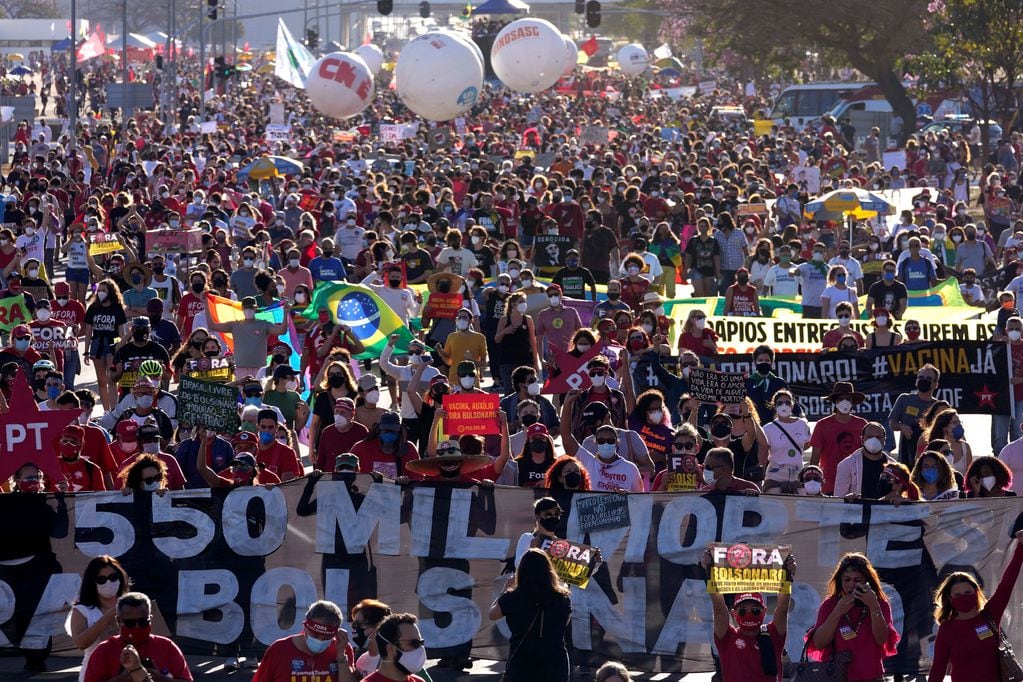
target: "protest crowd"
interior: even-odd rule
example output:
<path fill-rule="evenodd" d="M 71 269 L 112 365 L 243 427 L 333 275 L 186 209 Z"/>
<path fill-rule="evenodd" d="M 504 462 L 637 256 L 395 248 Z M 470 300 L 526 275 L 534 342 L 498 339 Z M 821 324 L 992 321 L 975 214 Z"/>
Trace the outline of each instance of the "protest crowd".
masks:
<path fill-rule="evenodd" d="M 660 97 L 661 84 L 602 72 L 525 96 L 487 82 L 474 106 L 448 126 L 424 123 L 388 88 L 345 126 L 313 109 L 304 94 L 265 73 L 207 101 L 210 128 L 199 110 L 199 91 L 186 85 L 171 129 L 148 111 L 123 119 L 95 118 L 51 137 L 26 120 L 16 133 L 11 165 L 3 171 L 0 313 L 1 501 L 12 523 L 0 544 L 0 577 L 15 595 L 0 630 L 30 673 L 45 671 L 60 638 L 84 656 L 80 680 L 190 680 L 189 647 L 255 670 L 253 680 L 430 680 L 430 671 L 462 674 L 478 655 L 476 629 L 456 641 L 457 613 L 437 599 L 415 612 L 430 571 L 466 572 L 469 583 L 442 586 L 441 598 L 473 600 L 472 587 L 501 579 L 476 613 L 510 680 L 628 681 L 631 670 L 715 671 L 726 681 L 845 678 L 987 681 L 1005 678 L 1003 636 L 1018 644 L 1020 598 L 1011 596 L 1023 561 L 1023 148 L 1018 132 L 999 141 L 997 163 L 978 158 L 966 132 L 908 134 L 902 163 L 886 168 L 876 146 L 856 146 L 838 122 L 757 132 L 715 114 L 717 106 L 740 107 L 751 120 L 770 99 L 721 76 L 711 89 Z M 405 527 L 399 551 L 334 528 L 336 552 L 305 544 L 308 557 L 286 556 L 324 590 L 268 607 L 290 609 L 293 627 L 267 642 L 252 593 L 283 552 L 236 550 L 278 525 L 390 513 Z M 639 607 L 669 621 L 678 594 L 700 605 L 667 647 L 639 642 L 642 656 L 608 622 L 638 574 L 671 586 Z M 201 636 L 202 591 L 186 597 L 185 574 L 196 569 L 231 571 L 245 622 L 223 639 Z M 988 551 L 943 549 L 911 566 L 894 568 L 870 537 L 883 524 L 916 529 L 892 541 L 920 553 L 925 532 L 971 542 L 986 535 Z M 718 584 L 741 549 L 786 546 L 770 576 L 737 593 Z M 457 517 L 468 542 L 493 542 L 507 524 L 523 535 L 486 566 L 477 554 L 443 551 Z M 791 519 L 832 514 L 809 544 L 766 521 L 725 518 L 790 508 Z M 893 209 L 859 218 L 831 209 L 829 192 L 883 193 Z M 649 526 L 674 514 L 709 514 L 711 528 L 685 525 L 671 559 Z M 39 629 L 51 576 L 77 571 L 72 607 L 49 605 L 56 626 Z M 407 585 L 374 562 L 411 557 Z M 762 533 L 725 533 L 723 523 L 763 523 Z M 887 587 L 920 570 L 913 596 Z M 797 575 L 813 573 L 817 591 L 800 591 Z M 299 499 L 275 521 L 272 501 Z M 285 113 L 270 136 L 268 107 Z M 196 534 L 209 544 L 192 552 L 184 546 Z"/>

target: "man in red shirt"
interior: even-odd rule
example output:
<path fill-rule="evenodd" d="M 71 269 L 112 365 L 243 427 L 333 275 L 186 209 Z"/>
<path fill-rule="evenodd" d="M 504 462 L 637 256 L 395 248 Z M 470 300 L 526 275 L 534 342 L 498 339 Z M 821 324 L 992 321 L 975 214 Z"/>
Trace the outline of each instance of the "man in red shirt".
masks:
<path fill-rule="evenodd" d="M 85 311 L 83 304 L 71 298 L 70 287 L 67 282 L 59 282 L 54 285 L 54 298 L 50 303 L 50 321 L 64 323 L 71 331 L 71 335 L 77 339 L 81 334 Z M 63 369 L 64 383 L 68 390 L 74 390 L 76 377 L 81 372 L 81 360 L 76 340 L 73 348 L 68 340 L 68 347 L 63 349 L 64 361 Z"/>
<path fill-rule="evenodd" d="M 111 680 L 145 680 L 145 676 L 135 677 L 131 675 L 141 666 L 150 679 L 158 679 L 164 682 L 190 682 L 193 678 L 182 652 L 172 640 L 151 633 L 151 601 L 147 595 L 137 592 L 128 592 L 117 599 L 116 618 L 120 633 L 107 638 L 98 645 L 90 657 L 84 675 L 85 682 L 107 682 Z M 122 652 L 133 665 L 129 670 L 122 663 Z M 124 652 L 130 646 L 133 650 Z"/>
<path fill-rule="evenodd" d="M 30 367 L 43 357 L 32 345 L 34 337 L 29 326 L 25 324 L 19 324 L 13 328 L 11 335 L 11 345 L 1 350 L 23 359 Z"/>
<path fill-rule="evenodd" d="M 763 633 L 762 625 L 766 615 L 766 601 L 760 593 L 743 593 L 736 596 L 730 611 L 726 605 L 724 595 L 717 593 L 709 593 L 713 607 L 714 637 L 721 664 L 723 682 L 779 682 L 782 678 L 782 657 L 785 641 L 790 593 L 779 594 L 773 620 Z M 795 562 L 788 562 L 785 567 L 789 569 L 789 590 Z M 769 658 L 762 649 L 769 644 L 772 650 Z M 731 626 L 730 617 L 734 619 L 738 627 Z M 705 553 L 704 563 L 708 560 Z"/>
<path fill-rule="evenodd" d="M 276 440 L 276 434 L 278 426 L 277 412 L 270 409 L 261 409 L 258 414 L 257 422 L 259 443 L 256 452 L 257 462 L 278 476 L 284 482 L 304 475 L 304 470 L 296 453 L 292 448 Z"/>
<path fill-rule="evenodd" d="M 558 223 L 559 234 L 570 236 L 576 239 L 581 239 L 583 235 L 585 216 L 579 204 L 573 200 L 571 189 L 565 189 L 564 193 L 554 192 L 552 202 L 546 209 L 547 214 Z"/>
<path fill-rule="evenodd" d="M 324 472 L 333 470 L 336 457 L 341 454 L 350 452 L 355 445 L 366 437 L 368 430 L 364 425 L 354 421 L 355 409 L 355 402 L 350 398 L 340 398 L 335 401 L 334 408 L 334 424 L 323 426 L 318 440 L 314 462 L 314 468 Z"/>
<path fill-rule="evenodd" d="M 761 490 L 756 483 L 743 479 L 734 476 L 734 455 L 730 449 L 722 447 L 714 447 L 707 452 L 704 462 L 704 485 L 700 487 L 700 491 L 739 492 L 744 492 L 748 494 L 758 494 Z"/>
<path fill-rule="evenodd" d="M 838 463 L 861 446 L 861 432 L 867 424 L 866 420 L 852 414 L 854 407 L 864 402 L 865 394 L 855 391 L 852 382 L 836 382 L 831 395 L 823 398 L 832 403 L 835 413 L 819 421 L 814 428 L 810 441 L 812 448 L 810 464 L 820 466 L 824 473 L 823 491 L 827 496 L 834 493 Z"/>
<path fill-rule="evenodd" d="M 141 451 L 139 445 L 137 433 L 140 425 L 130 418 L 117 423 L 114 432 L 114 440 L 111 445 L 111 452 L 119 470 L 126 461 L 130 460 Z"/>
<path fill-rule="evenodd" d="M 205 312 L 205 305 L 207 289 L 207 279 L 204 273 L 197 271 L 191 273 L 189 278 L 190 290 L 182 296 L 177 309 L 177 325 L 181 332 L 181 336 L 186 339 L 190 337 L 194 321 L 197 315 Z"/>
<path fill-rule="evenodd" d="M 60 466 L 65 480 L 50 482 L 54 490 L 60 490 L 66 492 L 86 492 L 103 491 L 107 489 L 104 479 L 103 472 L 98 465 L 81 456 L 84 442 L 84 430 L 80 425 L 72 423 L 64 428 L 58 441 L 56 450 L 59 456 Z"/>
<path fill-rule="evenodd" d="M 364 440 L 353 447 L 351 452 L 360 458 L 360 473 L 378 472 L 391 479 L 408 475 L 404 468 L 404 463 L 411 460 L 419 459 L 420 455 L 414 444 L 408 441 L 407 430 L 402 426 L 400 416 L 393 412 L 387 412 L 381 416 L 376 428 L 371 431 Z"/>
<path fill-rule="evenodd" d="M 253 678 L 253 682 L 283 682 L 289 680 L 317 680 L 321 682 L 337 682 L 341 679 L 353 679 L 350 675 L 355 662 L 354 650 L 348 642 L 347 633 L 341 629 L 343 615 L 339 607 L 332 602 L 322 600 L 313 603 L 307 610 L 303 624 L 303 632 L 279 639 L 271 644 L 265 652 Z M 350 672 L 343 678 L 338 675 L 342 668 Z"/>
<path fill-rule="evenodd" d="M 422 678 L 412 672 L 420 672 L 428 659 L 424 641 L 417 625 L 417 616 L 407 613 L 388 615 L 377 628 L 376 636 L 380 657 L 379 669 L 364 678 L 362 682 L 424 682 Z"/>
<path fill-rule="evenodd" d="M 58 372 L 62 372 L 64 365 L 64 347 L 69 328 L 64 322 L 52 319 L 51 304 L 47 299 L 36 300 L 35 319 L 28 324 L 34 336 L 34 346 L 38 351 L 51 357 Z M 72 336 L 69 341 L 77 346 L 77 338 Z"/>

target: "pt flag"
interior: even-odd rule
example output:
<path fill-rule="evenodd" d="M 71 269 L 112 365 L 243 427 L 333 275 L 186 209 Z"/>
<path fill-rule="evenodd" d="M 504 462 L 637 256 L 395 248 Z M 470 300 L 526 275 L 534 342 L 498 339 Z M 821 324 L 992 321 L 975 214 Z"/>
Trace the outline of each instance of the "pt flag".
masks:
<path fill-rule="evenodd" d="M 364 352 L 354 357 L 361 359 L 378 358 L 386 346 L 391 335 L 398 334 L 397 351 L 401 353 L 407 352 L 409 343 L 415 338 L 410 330 L 394 312 L 389 305 L 367 286 L 354 284 L 327 283 L 317 287 L 303 315 L 311 320 L 316 320 L 318 312 L 321 308 L 329 309 L 334 322 L 346 324 L 365 347 Z"/>

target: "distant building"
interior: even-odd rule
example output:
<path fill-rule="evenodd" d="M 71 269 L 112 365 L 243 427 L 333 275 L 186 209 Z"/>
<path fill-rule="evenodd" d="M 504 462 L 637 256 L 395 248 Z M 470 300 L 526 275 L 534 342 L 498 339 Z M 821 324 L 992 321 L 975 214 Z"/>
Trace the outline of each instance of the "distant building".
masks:
<path fill-rule="evenodd" d="M 22 54 L 27 58 L 29 52 L 36 51 L 44 51 L 49 52 L 54 44 L 70 38 L 70 20 L 66 17 L 60 18 L 28 19 L 3 19 L 0 23 L 0 54 L 10 54 L 15 53 Z M 79 24 L 81 32 L 87 31 L 89 23 L 85 20 L 80 20 Z"/>

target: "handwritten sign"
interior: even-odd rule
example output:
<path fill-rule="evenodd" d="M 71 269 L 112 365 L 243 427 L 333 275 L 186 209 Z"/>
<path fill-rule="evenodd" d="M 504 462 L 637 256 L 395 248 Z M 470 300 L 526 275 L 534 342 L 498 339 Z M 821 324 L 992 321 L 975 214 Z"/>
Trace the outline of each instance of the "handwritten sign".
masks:
<path fill-rule="evenodd" d="M 790 553 L 790 546 L 771 545 L 710 543 L 709 547 L 712 559 L 707 586 L 708 592 L 722 594 L 736 594 L 748 592 L 775 593 L 786 593 L 792 587 L 783 564 Z"/>
<path fill-rule="evenodd" d="M 202 251 L 202 239 L 203 231 L 197 228 L 184 230 L 178 229 L 148 230 L 146 234 L 146 243 L 147 251 L 159 253 L 196 253 Z"/>
<path fill-rule="evenodd" d="M 119 251 L 124 249 L 117 233 L 96 232 L 98 233 L 89 233 L 87 236 L 89 247 L 89 254 L 95 256 Z"/>
<path fill-rule="evenodd" d="M 265 133 L 265 140 L 268 142 L 286 142 L 290 140 L 292 135 L 291 126 L 286 124 L 270 124 L 266 126 Z"/>
<path fill-rule="evenodd" d="M 691 368 L 689 375 L 689 385 L 691 397 L 697 400 L 710 403 L 718 402 L 726 404 L 732 404 L 744 401 L 746 396 L 745 377 L 742 373 L 730 373 L 698 368 Z"/>
<path fill-rule="evenodd" d="M 179 423 L 187 425 L 199 425 L 221 433 L 233 434 L 237 432 L 239 423 L 238 412 L 238 388 L 233 386 L 203 381 L 184 376 L 179 385 L 177 412 Z"/>
<path fill-rule="evenodd" d="M 455 319 L 457 312 L 464 306 L 462 295 L 458 293 L 443 293 L 435 292 L 430 294 L 426 302 L 422 316 L 424 319 Z"/>
<path fill-rule="evenodd" d="M 194 379 L 218 383 L 226 383 L 232 381 L 233 371 L 230 361 L 226 358 L 204 358 L 193 358 L 187 361 L 185 367 L 186 375 Z"/>
<path fill-rule="evenodd" d="M 580 531 L 587 532 L 610 529 L 628 527 L 631 522 L 629 513 L 628 496 L 620 494 L 599 494 L 591 496 L 575 498 L 576 508 Z"/>
<path fill-rule="evenodd" d="M 500 430 L 498 415 L 500 408 L 500 396 L 496 394 L 482 394 L 470 393 L 466 394 L 445 395 L 443 399 L 443 407 L 447 414 L 444 431 L 449 435 L 458 436 L 469 434 L 476 435 L 499 434 Z"/>

